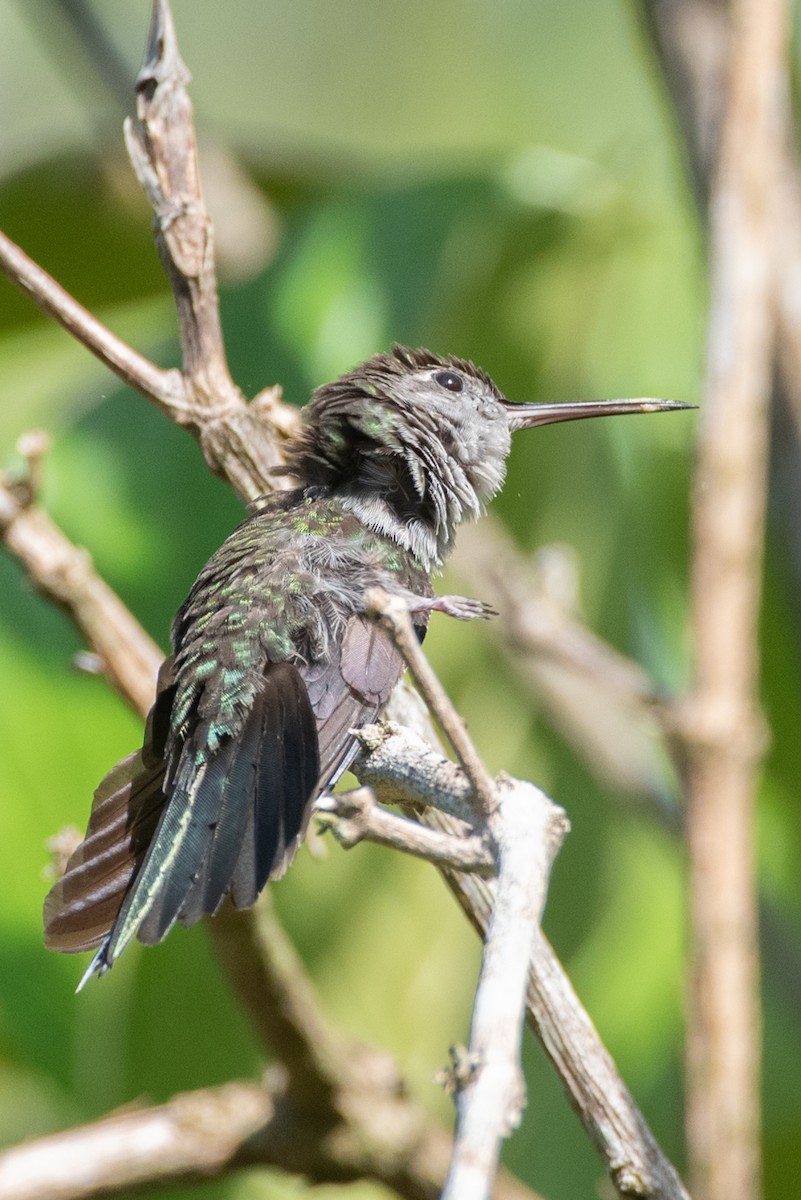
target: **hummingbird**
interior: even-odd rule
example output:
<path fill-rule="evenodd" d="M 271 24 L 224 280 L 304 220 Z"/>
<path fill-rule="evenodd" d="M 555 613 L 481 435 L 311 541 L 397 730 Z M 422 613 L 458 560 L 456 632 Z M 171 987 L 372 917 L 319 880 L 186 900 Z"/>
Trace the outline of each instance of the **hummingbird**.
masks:
<path fill-rule="evenodd" d="M 358 751 L 354 731 L 376 719 L 405 667 L 390 637 L 367 614 L 365 594 L 376 586 L 404 601 L 421 640 L 433 611 L 467 620 L 491 615 L 479 600 L 433 593 L 431 579 L 449 556 L 459 524 L 479 518 L 502 486 L 514 432 L 555 422 L 692 407 L 667 400 L 639 399 L 553 404 L 511 404 L 486 373 L 468 360 L 395 345 L 318 389 L 302 412 L 299 431 L 287 446 L 283 469 L 297 485 L 262 498 L 204 566 L 171 627 L 172 652 L 159 671 L 156 699 L 147 720 L 142 747 L 111 769 L 95 792 L 87 833 L 44 902 L 45 941 L 49 948 L 67 952 L 97 950 L 82 980 L 107 971 L 134 937 L 149 945 L 159 943 L 178 920 L 188 927 L 229 899 L 240 909 L 252 905 L 267 882 L 284 874 L 299 849 L 316 799 L 333 787 Z"/>

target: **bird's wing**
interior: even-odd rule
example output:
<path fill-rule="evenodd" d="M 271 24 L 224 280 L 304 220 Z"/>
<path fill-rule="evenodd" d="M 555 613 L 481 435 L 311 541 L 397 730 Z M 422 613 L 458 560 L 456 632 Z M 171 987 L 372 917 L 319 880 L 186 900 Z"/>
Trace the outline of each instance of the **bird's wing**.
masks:
<path fill-rule="evenodd" d="M 233 902 L 239 908 L 251 906 L 268 880 L 279 878 L 286 872 L 303 840 L 314 800 L 332 787 L 348 767 L 358 748 L 350 731 L 374 720 L 401 675 L 404 664 L 385 633 L 365 617 L 357 616 L 350 619 L 340 648 L 328 662 L 297 667 L 314 715 L 318 749 L 318 767 L 314 785 L 307 794 L 305 806 L 282 815 L 272 805 L 258 806 L 255 814 L 262 814 L 264 832 L 280 823 L 281 838 L 277 839 L 253 834 L 259 827 L 252 814 L 243 832 L 242 848 L 230 889 Z"/>
<path fill-rule="evenodd" d="M 402 660 L 386 634 L 364 616 L 350 619 L 338 652 L 326 664 L 265 663 L 263 680 L 234 734 L 223 736 L 209 753 L 208 727 L 201 721 L 183 744 L 177 761 L 169 766 L 168 799 L 163 790 L 168 767 L 164 758 L 174 686 L 169 660 L 161 676 L 159 698 L 150 717 L 144 748 L 109 771 L 96 792 L 86 837 L 71 857 L 65 874 L 48 895 L 45 906 L 46 943 L 55 950 L 80 951 L 103 945 L 97 968 L 111 964 L 134 934 L 147 944 L 159 942 L 177 919 L 188 925 L 215 911 L 228 893 L 239 908 L 251 905 L 269 878 L 281 876 L 291 862 L 306 829 L 313 799 L 333 785 L 352 760 L 357 747 L 350 731 L 374 720 L 403 671 Z"/>
<path fill-rule="evenodd" d="M 135 932 L 146 945 L 159 942 L 177 919 L 190 926 L 205 913 L 214 913 L 237 877 L 236 897 L 255 887 L 257 893 L 297 839 L 320 773 L 315 716 L 298 668 L 289 663 L 267 663 L 262 683 L 236 734 L 222 737 L 213 752 L 195 742 L 206 737 L 201 724 L 185 742 L 173 779 L 171 793 L 143 866 L 123 905 L 108 948 L 109 957 L 115 957 Z M 245 888 L 248 873 L 252 887 Z"/>

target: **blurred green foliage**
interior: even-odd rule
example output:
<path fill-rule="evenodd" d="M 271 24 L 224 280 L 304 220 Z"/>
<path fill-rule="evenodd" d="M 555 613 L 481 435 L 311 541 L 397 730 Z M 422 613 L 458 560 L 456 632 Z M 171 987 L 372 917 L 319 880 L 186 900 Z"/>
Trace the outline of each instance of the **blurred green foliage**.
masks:
<path fill-rule="evenodd" d="M 234 376 L 249 394 L 278 380 L 299 404 L 314 386 L 395 339 L 471 357 L 489 370 L 510 397 L 525 400 L 651 394 L 696 401 L 703 341 L 703 247 L 659 77 L 629 6 L 621 0 L 447 0 L 380 5 L 362 0 L 241 0 L 224 19 L 212 0 L 173 2 L 201 131 L 238 155 L 252 182 L 256 232 L 250 271 L 246 227 L 232 220 L 209 146 L 208 190 L 220 234 L 223 318 Z M 0 558 L 0 805 L 0 1144 L 100 1115 L 114 1105 L 259 1072 L 260 1054 L 211 957 L 203 930 L 177 931 L 158 949 L 132 948 L 109 977 L 74 997 L 80 963 L 44 952 L 40 926 L 47 838 L 67 822 L 83 825 L 95 782 L 138 741 L 141 726 L 101 682 L 71 669 L 80 642 L 63 617 L 35 595 L 9 558 Z M 554 871 L 546 928 L 664 1148 L 681 1162 L 682 850 L 662 825 L 600 784 L 551 729 L 482 630 L 437 620 L 426 646 L 492 766 L 533 778 L 567 808 L 574 827 Z M 0 462 L 13 466 L 16 436 L 34 426 L 53 432 L 43 503 L 164 646 L 172 616 L 201 565 L 241 515 L 236 499 L 206 471 L 197 448 L 0 281 Z M 164 364 L 177 362 L 174 316 L 150 236 L 150 216 L 123 159 L 117 104 L 49 0 L 0 1 L 0 221 L 8 233 L 123 337 Z M 587 621 L 674 690 L 687 684 L 687 506 L 693 419 L 674 418 L 560 427 L 520 438 L 497 509 L 525 551 L 559 540 L 577 548 Z M 444 1120 L 450 1106 L 431 1081 L 451 1042 L 465 1039 L 479 948 L 432 870 L 368 847 L 346 855 L 333 846 L 323 862 L 305 853 L 274 896 L 334 1018 L 353 1033 L 389 1045 L 405 1066 L 418 1099 Z M 792 955 L 799 956 L 799 609 L 780 519 L 773 530 L 766 573 L 764 700 L 776 739 L 765 769 L 759 860 L 781 947 L 766 967 L 766 1196 L 788 1196 L 801 1148 L 801 1052 Z M 554 1200 L 594 1194 L 603 1172 L 538 1047 L 528 1039 L 529 1109 L 506 1154 L 510 1167 Z M 108 0 L 94 5 L 132 74 L 146 36 L 148 3 Z M 207 1197 L 296 1196 L 302 1187 L 254 1174 L 204 1189 Z"/>

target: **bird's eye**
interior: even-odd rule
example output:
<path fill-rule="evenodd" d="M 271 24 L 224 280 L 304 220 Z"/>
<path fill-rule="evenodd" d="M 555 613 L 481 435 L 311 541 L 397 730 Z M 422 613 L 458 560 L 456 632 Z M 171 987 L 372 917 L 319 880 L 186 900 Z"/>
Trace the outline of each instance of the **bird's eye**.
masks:
<path fill-rule="evenodd" d="M 462 377 L 458 374 L 452 371 L 443 370 L 435 374 L 433 378 L 436 383 L 442 387 L 456 393 L 463 391 L 464 383 Z"/>

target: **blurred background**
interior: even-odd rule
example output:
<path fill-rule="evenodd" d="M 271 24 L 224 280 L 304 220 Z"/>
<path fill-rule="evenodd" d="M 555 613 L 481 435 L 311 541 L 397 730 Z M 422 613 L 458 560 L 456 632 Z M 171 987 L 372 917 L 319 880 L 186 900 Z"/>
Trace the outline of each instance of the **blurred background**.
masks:
<path fill-rule="evenodd" d="M 704 337 L 705 249 L 664 85 L 633 6 L 623 0 L 445 0 L 382 5 L 362 0 L 243 0 L 224 10 L 211 0 L 173 0 L 181 52 L 191 70 L 206 195 L 216 227 L 223 321 L 233 376 L 248 395 L 279 381 L 291 402 L 395 339 L 475 359 L 511 398 L 528 401 L 646 394 L 696 402 Z M 82 962 L 46 953 L 40 937 L 48 838 L 68 822 L 84 827 L 94 786 L 110 765 L 140 742 L 140 723 L 101 681 L 74 670 L 80 640 L 61 615 L 32 592 L 14 561 L 0 556 L 0 1145 L 101 1115 L 115 1105 L 258 1073 L 262 1058 L 199 929 L 179 930 L 153 951 L 132 947 L 111 975 L 74 996 Z M 676 786 L 656 746 L 625 787 L 566 742 L 533 690 L 510 668 L 492 631 L 436 618 L 425 646 L 492 768 L 533 779 L 567 809 L 573 826 L 553 874 L 545 929 L 665 1151 L 682 1167 L 681 1084 L 684 918 Z M 152 241 L 149 210 L 124 156 L 121 128 L 147 33 L 148 1 L 0 0 L 0 226 L 111 328 L 163 365 L 178 363 L 174 311 Z M 0 279 L 0 466 L 14 467 L 16 438 L 31 427 L 51 431 L 42 503 L 165 648 L 171 619 L 203 562 L 243 515 L 228 488 L 209 476 L 194 442 L 129 391 Z M 687 518 L 694 416 L 560 426 L 519 436 L 496 512 L 524 556 L 556 542 L 572 546 L 579 568 L 580 612 L 592 628 L 642 665 L 668 694 L 687 687 Z M 322 861 L 305 852 L 273 897 L 333 1016 L 347 1030 L 390 1047 L 409 1074 L 416 1099 L 445 1121 L 452 1106 L 432 1081 L 451 1043 L 466 1040 L 479 945 L 431 868 L 367 846 L 346 855 L 328 839 Z M 801 1033 L 792 971 L 799 952 L 799 609 L 777 496 L 765 578 L 763 700 L 775 739 L 765 765 L 760 814 L 760 878 L 782 951 L 765 980 L 765 1195 L 791 1195 L 801 1151 Z M 554 1200 L 604 1194 L 603 1170 L 535 1042 L 526 1035 L 529 1107 L 504 1156 L 511 1169 Z M 204 1187 L 205 1197 L 300 1196 L 304 1186 L 256 1172 Z M 366 1185 L 348 1194 L 379 1197 Z"/>

